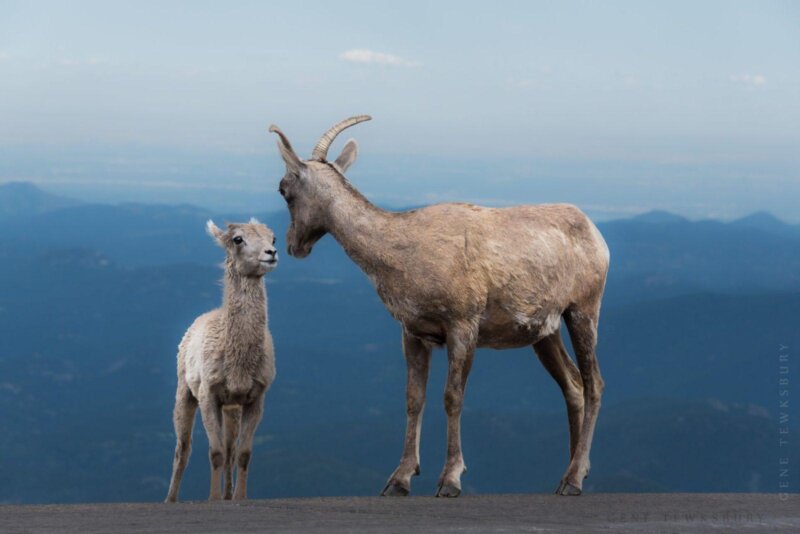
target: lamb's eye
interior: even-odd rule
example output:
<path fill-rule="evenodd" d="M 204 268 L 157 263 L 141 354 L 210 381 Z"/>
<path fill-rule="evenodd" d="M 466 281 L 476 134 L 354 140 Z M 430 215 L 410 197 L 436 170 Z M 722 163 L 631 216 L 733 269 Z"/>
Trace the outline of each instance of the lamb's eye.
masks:
<path fill-rule="evenodd" d="M 272 245 L 274 246 L 276 242 L 276 238 L 274 237 L 273 236 Z"/>
<path fill-rule="evenodd" d="M 239 245 L 243 243 L 244 241 L 242 237 L 241 236 L 237 236 L 233 238 L 233 242 L 237 245 Z"/>

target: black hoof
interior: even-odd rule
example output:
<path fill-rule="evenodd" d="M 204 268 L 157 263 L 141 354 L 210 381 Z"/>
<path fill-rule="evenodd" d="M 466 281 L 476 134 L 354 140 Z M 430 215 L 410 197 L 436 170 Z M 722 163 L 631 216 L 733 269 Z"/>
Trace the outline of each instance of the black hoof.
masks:
<path fill-rule="evenodd" d="M 410 490 L 399 485 L 395 483 L 389 482 L 385 487 L 381 493 L 380 496 L 397 497 L 402 497 L 410 495 Z"/>
<path fill-rule="evenodd" d="M 461 492 L 461 489 L 453 485 L 448 484 L 444 484 L 439 486 L 437 490 L 436 497 L 450 498 L 454 498 L 459 496 Z"/>
<path fill-rule="evenodd" d="M 563 480 L 555 492 L 556 495 L 567 496 L 577 496 L 581 495 L 582 491 L 581 489 Z"/>

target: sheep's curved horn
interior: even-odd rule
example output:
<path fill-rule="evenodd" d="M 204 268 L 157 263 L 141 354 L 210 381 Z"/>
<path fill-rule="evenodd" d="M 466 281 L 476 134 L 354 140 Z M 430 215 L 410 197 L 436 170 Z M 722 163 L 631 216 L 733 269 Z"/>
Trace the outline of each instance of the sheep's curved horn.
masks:
<path fill-rule="evenodd" d="M 312 159 L 319 161 L 325 161 L 329 147 L 338 134 L 348 128 L 361 122 L 371 120 L 371 116 L 367 115 L 359 115 L 344 120 L 331 127 L 321 138 L 314 149 L 312 155 Z"/>
<path fill-rule="evenodd" d="M 294 152 L 293 148 L 292 148 L 291 144 L 286 136 L 276 125 L 273 124 L 269 126 L 269 132 L 278 134 L 286 148 Z"/>

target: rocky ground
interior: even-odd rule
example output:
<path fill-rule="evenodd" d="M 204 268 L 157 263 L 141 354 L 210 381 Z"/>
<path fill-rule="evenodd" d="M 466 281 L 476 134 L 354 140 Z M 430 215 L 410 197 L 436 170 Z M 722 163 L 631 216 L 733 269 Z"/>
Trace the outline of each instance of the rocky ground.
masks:
<path fill-rule="evenodd" d="M 148 503 L 62 505 L 0 505 L 0 532 L 106 533 L 163 532 L 182 533 L 271 531 L 276 532 L 490 532 L 545 532 L 549 531 L 586 532 L 674 532 L 725 530 L 782 530 L 800 532 L 800 505 L 796 493 L 783 501 L 778 494 L 587 494 L 577 498 L 537 494 L 517 495 L 466 496 L 456 499 L 437 499 L 430 497 L 386 498 L 327 498 L 260 500 L 241 503 L 227 502 L 192 502 L 169 505 Z"/>

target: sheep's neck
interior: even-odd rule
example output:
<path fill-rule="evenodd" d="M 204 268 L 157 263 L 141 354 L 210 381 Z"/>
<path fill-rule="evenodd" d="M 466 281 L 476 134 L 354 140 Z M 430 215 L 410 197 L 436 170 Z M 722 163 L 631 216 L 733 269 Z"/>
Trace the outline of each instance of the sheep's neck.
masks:
<path fill-rule="evenodd" d="M 329 205 L 327 216 L 328 220 L 327 229 L 354 262 L 368 275 L 376 276 L 388 269 L 397 269 L 397 260 L 392 244 L 386 240 L 391 236 L 390 227 L 393 223 L 394 214 L 379 208 L 371 203 L 351 186 L 343 184 L 335 190 Z"/>
<path fill-rule="evenodd" d="M 261 353 L 263 346 L 267 321 L 266 293 L 262 277 L 246 277 L 236 273 L 233 267 L 228 263 L 225 270 L 223 303 L 222 314 L 229 344 L 230 353 L 235 359 Z"/>

